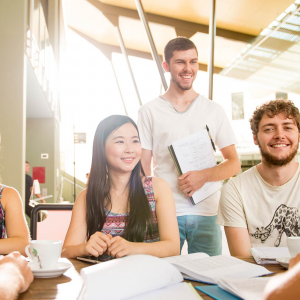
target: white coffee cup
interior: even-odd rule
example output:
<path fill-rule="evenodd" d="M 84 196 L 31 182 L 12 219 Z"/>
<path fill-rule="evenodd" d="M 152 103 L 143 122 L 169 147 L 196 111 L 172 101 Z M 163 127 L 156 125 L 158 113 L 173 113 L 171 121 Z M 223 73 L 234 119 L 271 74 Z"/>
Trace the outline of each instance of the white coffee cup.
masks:
<path fill-rule="evenodd" d="M 55 269 L 58 261 L 61 255 L 62 246 L 62 242 L 57 240 L 32 240 L 29 245 L 25 246 L 25 251 L 29 258 L 33 261 L 33 265 L 34 269 L 44 269 L 46 270 Z"/>
<path fill-rule="evenodd" d="M 299 252 L 300 254 L 300 237 L 287 237 L 287 244 L 289 251 L 291 255 L 291 257 L 295 257 Z"/>

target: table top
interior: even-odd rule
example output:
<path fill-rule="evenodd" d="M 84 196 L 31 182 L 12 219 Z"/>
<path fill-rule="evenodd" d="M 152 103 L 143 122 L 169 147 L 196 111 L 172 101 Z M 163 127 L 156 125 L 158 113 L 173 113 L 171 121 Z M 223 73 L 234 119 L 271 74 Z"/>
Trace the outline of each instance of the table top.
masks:
<path fill-rule="evenodd" d="M 20 295 L 18 299 L 26 300 L 49 299 L 57 299 L 72 300 L 76 300 L 78 296 L 82 286 L 82 281 L 80 275 L 80 270 L 85 267 L 91 266 L 92 264 L 81 261 L 75 259 L 71 259 L 73 266 L 62 275 L 62 276 L 55 278 L 44 279 L 40 278 L 35 278 L 29 289 L 24 293 Z M 264 265 L 267 269 L 271 271 L 275 274 L 281 273 L 287 271 L 279 265 Z M 236 257 L 250 263 L 255 263 L 254 259 L 251 257 Z M 202 292 L 196 290 L 201 297 L 205 300 L 213 299 Z M 203 286 L 207 284 L 196 282 L 188 281 L 186 282 L 191 282 L 193 286 Z"/>

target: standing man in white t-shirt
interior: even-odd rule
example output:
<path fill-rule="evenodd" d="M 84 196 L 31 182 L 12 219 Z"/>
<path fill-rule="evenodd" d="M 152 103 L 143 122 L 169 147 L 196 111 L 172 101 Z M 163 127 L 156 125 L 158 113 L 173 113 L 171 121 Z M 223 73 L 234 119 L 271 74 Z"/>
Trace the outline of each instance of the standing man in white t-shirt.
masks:
<path fill-rule="evenodd" d="M 240 162 L 235 147 L 236 139 L 229 122 L 221 106 L 196 93 L 192 86 L 198 71 L 198 52 L 193 42 L 186 38 L 180 37 L 172 40 L 165 46 L 163 67 L 166 72 L 170 72 L 171 77 L 169 89 L 166 93 L 142 106 L 139 111 L 139 118 L 138 123 L 143 151 L 141 159 L 146 175 L 152 175 L 151 164 L 153 156 L 154 175 L 164 179 L 170 184 L 175 200 L 180 235 L 181 249 L 185 240 L 188 240 L 188 253 L 203 252 L 213 255 L 221 254 L 222 248 L 220 227 L 216 223 L 216 218 L 220 194 L 218 191 L 195 206 L 191 203 L 190 197 L 207 182 L 224 180 L 238 173 L 240 169 Z M 178 174 L 167 147 L 175 141 L 205 128 L 206 124 L 208 126 L 213 140 L 220 150 L 225 160 L 216 167 L 200 171 L 190 171 L 178 177 Z"/>
<path fill-rule="evenodd" d="M 250 122 L 255 144 L 259 146 L 262 158 L 261 163 L 229 181 L 222 190 L 217 223 L 224 226 L 231 255 L 240 256 L 250 256 L 250 247 L 271 247 L 286 246 L 286 237 L 295 236 L 300 236 L 300 171 L 299 164 L 295 160 L 299 144 L 300 120 L 300 114 L 298 109 L 291 101 L 275 100 L 265 104 L 255 110 Z"/>

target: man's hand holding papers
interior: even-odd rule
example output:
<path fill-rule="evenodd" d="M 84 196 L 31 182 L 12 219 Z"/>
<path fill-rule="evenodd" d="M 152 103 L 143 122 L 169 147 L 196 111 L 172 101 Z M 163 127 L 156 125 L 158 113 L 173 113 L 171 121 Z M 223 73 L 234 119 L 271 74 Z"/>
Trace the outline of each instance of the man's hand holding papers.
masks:
<path fill-rule="evenodd" d="M 179 184 L 178 182 L 180 188 L 186 196 L 191 197 L 192 197 L 195 192 L 203 187 L 206 182 L 208 182 L 208 174 L 207 169 L 203 169 L 205 170 L 197 171 L 189 171 L 183 174 L 178 178 L 179 182 Z"/>
<path fill-rule="evenodd" d="M 222 185 L 221 182 L 213 178 L 211 178 L 212 170 L 216 165 L 212 144 L 206 129 L 204 129 L 174 142 L 168 147 L 169 150 L 175 165 L 180 175 L 178 179 L 180 188 L 191 200 L 194 205 L 207 198 L 220 189 Z"/>

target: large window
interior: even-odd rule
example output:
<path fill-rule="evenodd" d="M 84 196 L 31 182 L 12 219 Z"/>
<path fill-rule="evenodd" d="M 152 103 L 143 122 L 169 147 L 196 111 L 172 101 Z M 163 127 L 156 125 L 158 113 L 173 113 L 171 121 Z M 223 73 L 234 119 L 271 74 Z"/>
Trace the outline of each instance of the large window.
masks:
<path fill-rule="evenodd" d="M 276 92 L 275 96 L 276 98 L 276 100 L 288 100 L 288 94 L 284 92 Z"/>
<path fill-rule="evenodd" d="M 243 93 L 233 93 L 232 96 L 232 120 L 240 120 L 244 119 L 244 97 Z"/>

